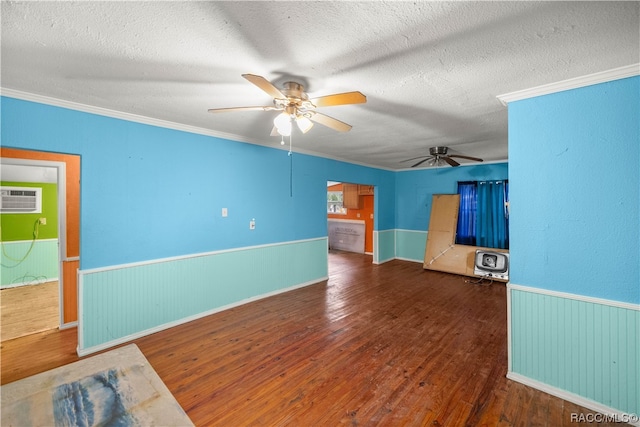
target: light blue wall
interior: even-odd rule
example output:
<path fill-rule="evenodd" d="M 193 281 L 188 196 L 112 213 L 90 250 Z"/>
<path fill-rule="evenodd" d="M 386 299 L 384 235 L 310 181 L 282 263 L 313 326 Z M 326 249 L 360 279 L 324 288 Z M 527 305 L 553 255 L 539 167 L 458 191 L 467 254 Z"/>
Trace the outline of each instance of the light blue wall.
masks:
<path fill-rule="evenodd" d="M 432 196 L 436 194 L 452 194 L 457 193 L 457 182 L 462 181 L 475 181 L 508 179 L 508 163 L 498 163 L 494 164 L 483 164 L 455 167 L 446 167 L 435 169 L 422 169 L 397 172 L 396 189 L 395 213 L 396 217 L 396 234 L 395 247 L 396 257 L 421 262 L 423 261 L 431 210 Z"/>
<path fill-rule="evenodd" d="M 396 229 L 427 231 L 428 227 L 431 209 L 432 195 L 437 194 L 457 194 L 457 181 L 475 181 L 508 179 L 508 163 L 498 163 L 496 164 L 484 164 L 455 167 L 446 167 L 435 169 L 423 169 L 398 172 L 396 180 L 396 203 L 395 207 L 396 221 Z"/>
<path fill-rule="evenodd" d="M 152 126 L 9 98 L 2 97 L 2 144 L 10 147 L 77 154 L 82 155 L 81 176 L 81 269 L 87 269 L 196 253 L 327 236 L 326 209 L 326 181 L 333 180 L 368 183 L 377 186 L 376 229 L 392 229 L 394 225 L 395 173 L 302 154 L 293 154 L 293 197 L 290 197 L 290 158 L 287 151 Z M 249 220 L 256 218 L 256 230 L 249 231 Z M 228 208 L 228 217 L 221 218 L 222 207 Z"/>
<path fill-rule="evenodd" d="M 561 396 L 565 392 L 626 413 L 639 413 L 640 369 L 638 333 L 640 329 L 640 241 L 639 237 L 640 221 L 640 77 L 634 77 L 509 103 L 510 255 L 511 271 L 510 314 L 511 342 L 510 377 L 536 381 L 555 388 Z"/>
<path fill-rule="evenodd" d="M 80 288 L 80 350 L 97 349 L 125 339 L 254 298 L 327 279 L 327 257 L 326 183 L 331 180 L 371 184 L 376 187 L 375 228 L 379 230 L 394 229 L 395 173 L 297 153 L 290 157 L 284 150 L 148 125 L 10 98 L 1 97 L 2 145 L 10 147 L 81 155 L 80 273 L 83 278 Z M 186 262 L 175 262 L 175 257 L 198 257 L 198 270 L 180 268 Z M 249 274 L 238 274 L 238 263 L 223 262 L 229 258 L 241 259 Z M 262 262 L 283 251 L 277 263 Z M 156 278 L 165 271 L 173 272 L 159 284 Z M 110 303 L 107 310 L 98 310 L 101 301 Z M 124 267 L 127 273 L 118 275 L 114 266 Z M 248 228 L 252 218 L 256 221 L 255 231 Z M 241 258 L 229 250 L 242 249 Z M 221 209 L 228 208 L 228 217 L 222 217 Z M 125 326 L 121 319 L 131 319 Z M 214 252 L 218 255 L 201 257 Z"/>
<path fill-rule="evenodd" d="M 428 231 L 404 230 L 398 229 L 395 233 L 395 257 L 399 259 L 414 261 L 419 262 L 424 262 L 424 259 L 426 247 L 426 243 L 428 235 Z"/>
<path fill-rule="evenodd" d="M 379 231 L 374 237 L 374 252 L 376 256 L 374 260 L 375 263 L 383 263 L 395 259 L 395 230 L 385 230 L 383 231 Z"/>
<path fill-rule="evenodd" d="M 511 283 L 631 303 L 640 303 L 640 209 L 639 193 L 640 183 L 640 76 L 515 102 L 509 105 L 509 137 L 511 212 L 510 235 Z"/>

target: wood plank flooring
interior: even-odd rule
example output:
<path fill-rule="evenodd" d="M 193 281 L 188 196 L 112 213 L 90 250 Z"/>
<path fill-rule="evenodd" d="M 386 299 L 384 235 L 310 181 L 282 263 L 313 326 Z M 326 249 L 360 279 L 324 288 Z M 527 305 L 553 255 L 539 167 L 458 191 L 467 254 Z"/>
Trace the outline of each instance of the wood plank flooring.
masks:
<path fill-rule="evenodd" d="M 56 328 L 59 326 L 59 296 L 58 281 L 51 281 L 46 283 L 1 289 L 0 294 L 1 307 L 0 312 L 0 337 L 2 341 L 13 339 L 27 335 Z"/>
<path fill-rule="evenodd" d="M 421 264 L 396 260 L 380 265 L 371 265 L 371 256 L 346 253 L 330 253 L 330 280 L 217 313 L 134 341 L 197 426 L 465 426 L 572 426 L 571 413 L 592 413 L 590 411 L 507 379 L 506 294 L 505 284 L 476 285 L 459 276 L 423 270 Z M 2 343 L 2 384 L 77 360 L 75 329 L 35 335 Z"/>

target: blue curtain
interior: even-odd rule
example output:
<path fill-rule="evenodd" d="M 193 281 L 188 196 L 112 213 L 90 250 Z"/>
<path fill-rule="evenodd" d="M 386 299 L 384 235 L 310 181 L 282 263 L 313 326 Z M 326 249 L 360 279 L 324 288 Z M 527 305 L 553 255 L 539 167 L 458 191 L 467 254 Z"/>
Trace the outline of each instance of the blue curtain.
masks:
<path fill-rule="evenodd" d="M 458 216 L 456 239 L 456 244 L 475 245 L 476 239 L 476 230 L 477 188 L 477 182 L 458 182 L 458 192 L 460 195 L 460 206 Z"/>
<path fill-rule="evenodd" d="M 484 181 L 478 183 L 477 196 L 476 239 L 476 246 L 496 248 L 508 249 L 508 211 L 506 202 L 508 201 L 508 183 L 501 181 Z"/>
<path fill-rule="evenodd" d="M 508 181 L 490 181 L 474 182 L 458 182 L 458 190 L 460 201 L 456 238 L 456 243 L 484 247 L 508 249 L 509 245 L 508 203 L 509 199 Z"/>

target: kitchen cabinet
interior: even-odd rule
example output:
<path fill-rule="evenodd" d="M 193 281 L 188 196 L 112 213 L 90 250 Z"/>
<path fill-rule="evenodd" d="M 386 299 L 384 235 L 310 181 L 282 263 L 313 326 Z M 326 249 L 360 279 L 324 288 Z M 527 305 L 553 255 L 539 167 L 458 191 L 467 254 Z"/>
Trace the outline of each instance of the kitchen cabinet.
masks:
<path fill-rule="evenodd" d="M 374 186 L 372 185 L 358 185 L 358 194 L 361 195 L 374 195 Z"/>
<path fill-rule="evenodd" d="M 344 183 L 343 186 L 343 207 L 350 209 L 360 209 L 360 200 L 359 193 L 358 184 L 354 184 Z"/>

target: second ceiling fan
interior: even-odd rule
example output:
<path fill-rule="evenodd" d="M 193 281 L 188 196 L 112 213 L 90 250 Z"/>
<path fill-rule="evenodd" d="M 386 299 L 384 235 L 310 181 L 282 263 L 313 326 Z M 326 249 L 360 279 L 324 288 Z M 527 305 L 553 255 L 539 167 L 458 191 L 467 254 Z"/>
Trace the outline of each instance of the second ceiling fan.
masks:
<path fill-rule="evenodd" d="M 300 130 L 304 133 L 308 132 L 315 122 L 340 132 L 348 132 L 352 126 L 327 115 L 317 112 L 316 108 L 342 105 L 366 103 L 366 96 L 357 91 L 336 94 L 313 98 L 309 98 L 302 84 L 292 81 L 284 82 L 282 90 L 276 87 L 264 77 L 251 74 L 242 74 L 244 78 L 255 85 L 273 98 L 273 105 L 267 106 L 255 106 L 208 109 L 212 113 L 239 111 L 282 111 L 274 120 L 274 126 L 270 135 L 290 136 L 292 128 L 292 122 L 296 123 Z"/>
<path fill-rule="evenodd" d="M 401 162 L 406 162 L 419 159 L 422 159 L 410 167 L 414 168 L 428 161 L 434 166 L 439 166 L 441 162 L 445 162 L 451 166 L 456 167 L 461 165 L 452 158 L 460 158 L 479 162 L 483 162 L 483 159 L 464 155 L 448 154 L 449 148 L 444 146 L 429 147 L 429 155 L 425 156 L 420 156 L 404 160 Z"/>

